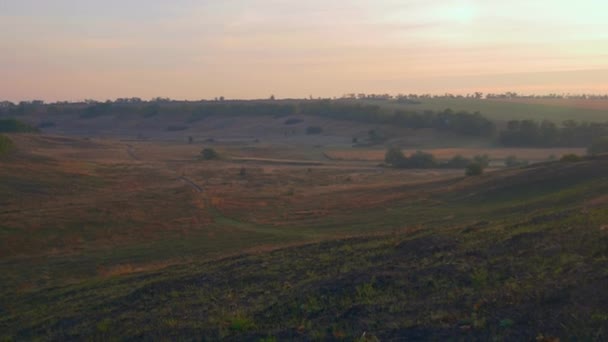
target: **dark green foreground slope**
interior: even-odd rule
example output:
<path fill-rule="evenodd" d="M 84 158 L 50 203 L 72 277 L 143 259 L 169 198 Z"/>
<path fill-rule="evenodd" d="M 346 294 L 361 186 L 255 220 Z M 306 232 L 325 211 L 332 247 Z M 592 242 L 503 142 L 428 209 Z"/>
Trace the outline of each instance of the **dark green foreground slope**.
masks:
<path fill-rule="evenodd" d="M 405 207 L 401 210 L 436 210 L 438 217 L 455 217 L 452 223 L 443 219 L 440 224 L 403 222 L 408 231 L 380 237 L 363 237 L 296 247 L 260 254 L 170 268 L 161 271 L 94 281 L 61 288 L 50 288 L 4 299 L 0 307 L 0 333 L 9 340 L 110 340 L 114 339 L 227 340 L 512 340 L 521 341 L 557 337 L 563 340 L 608 340 L 608 157 L 599 157 L 575 163 L 551 163 L 449 182 L 441 192 L 433 185 L 427 207 Z"/>

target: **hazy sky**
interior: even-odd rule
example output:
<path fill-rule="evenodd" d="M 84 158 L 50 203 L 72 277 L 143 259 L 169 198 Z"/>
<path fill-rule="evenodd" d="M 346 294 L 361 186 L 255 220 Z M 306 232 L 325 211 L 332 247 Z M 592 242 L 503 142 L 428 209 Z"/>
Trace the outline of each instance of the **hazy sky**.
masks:
<path fill-rule="evenodd" d="M 0 0 L 0 99 L 18 100 L 39 98 L 49 100 L 104 99 L 131 96 L 147 98 L 159 96 L 181 99 L 198 99 L 225 96 L 229 98 L 289 97 L 336 96 L 351 92 L 431 92 L 516 91 L 524 93 L 581 92 L 608 93 L 608 0 L 458 0 L 350 0 L 312 0 L 300 1 L 274 0 Z"/>

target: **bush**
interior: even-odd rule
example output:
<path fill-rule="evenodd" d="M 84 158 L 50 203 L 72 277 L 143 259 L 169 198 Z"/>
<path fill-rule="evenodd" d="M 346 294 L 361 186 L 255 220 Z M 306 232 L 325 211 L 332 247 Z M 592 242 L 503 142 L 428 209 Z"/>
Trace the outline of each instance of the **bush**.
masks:
<path fill-rule="evenodd" d="M 485 167 L 481 164 L 476 162 L 472 162 L 474 163 L 471 163 L 466 167 L 465 172 L 466 176 L 475 176 L 483 174 L 484 168 Z"/>
<path fill-rule="evenodd" d="M 583 158 L 575 154 L 566 154 L 565 156 L 564 154 L 560 160 L 562 162 L 578 162 L 582 160 Z"/>
<path fill-rule="evenodd" d="M 213 148 L 204 148 L 201 153 L 202 159 L 205 160 L 215 160 L 219 159 L 220 156 L 219 155 Z"/>
<path fill-rule="evenodd" d="M 27 133 L 38 132 L 38 129 L 28 124 L 15 119 L 5 119 L 0 121 L 0 133 Z"/>
<path fill-rule="evenodd" d="M 308 126 L 306 130 L 306 134 L 311 135 L 318 134 L 322 133 L 323 130 L 322 129 L 320 126 Z"/>
<path fill-rule="evenodd" d="M 408 167 L 413 168 L 432 168 L 437 167 L 437 162 L 434 156 L 430 153 L 422 152 L 423 151 L 418 151 L 411 155 L 407 160 Z"/>
<path fill-rule="evenodd" d="M 588 153 L 592 155 L 596 154 L 607 153 L 608 153 L 608 136 L 604 136 L 594 141 L 592 145 L 588 148 Z"/>
<path fill-rule="evenodd" d="M 528 161 L 519 159 L 515 156 L 511 155 L 512 156 L 508 156 L 505 160 L 505 166 L 510 167 L 515 167 L 524 166 L 528 165 Z"/>
<path fill-rule="evenodd" d="M 482 155 L 478 155 L 473 158 L 473 162 L 479 164 L 484 168 L 488 167 L 490 162 L 489 156 L 486 154 Z"/>
<path fill-rule="evenodd" d="M 433 155 L 429 153 L 418 151 L 407 158 L 398 147 L 392 147 L 387 150 L 385 157 L 385 163 L 393 166 L 399 168 L 415 168 L 419 169 L 440 167 Z"/>
<path fill-rule="evenodd" d="M 385 163 L 393 166 L 398 167 L 403 164 L 406 158 L 399 147 L 390 147 L 385 154 Z"/>
<path fill-rule="evenodd" d="M 6 154 L 12 150 L 14 149 L 14 144 L 11 139 L 3 135 L 0 135 L 0 155 L 2 155 Z"/>

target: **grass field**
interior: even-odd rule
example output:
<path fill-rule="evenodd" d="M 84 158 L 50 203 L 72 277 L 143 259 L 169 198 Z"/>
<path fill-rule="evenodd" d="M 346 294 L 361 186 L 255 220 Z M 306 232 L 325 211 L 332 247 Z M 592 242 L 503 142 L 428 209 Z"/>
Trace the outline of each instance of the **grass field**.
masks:
<path fill-rule="evenodd" d="M 374 163 L 325 160 L 320 166 L 303 163 L 308 159 L 284 159 L 285 149 L 269 147 L 240 155 L 235 145 L 215 146 L 225 159 L 217 161 L 199 161 L 200 147 L 170 142 L 131 142 L 15 134 L 16 152 L 2 160 L 0 191 L 0 338 L 10 340 L 138 339 L 271 340 L 386 340 L 405 338 L 410 340 L 477 339 L 533 340 L 541 337 L 584 340 L 605 338 L 608 317 L 605 287 L 608 283 L 608 212 L 606 204 L 608 158 L 602 157 L 574 163 L 556 162 L 492 172 L 479 177 L 464 177 L 461 170 L 396 170 L 374 167 Z M 293 155 L 311 155 L 307 149 Z"/>

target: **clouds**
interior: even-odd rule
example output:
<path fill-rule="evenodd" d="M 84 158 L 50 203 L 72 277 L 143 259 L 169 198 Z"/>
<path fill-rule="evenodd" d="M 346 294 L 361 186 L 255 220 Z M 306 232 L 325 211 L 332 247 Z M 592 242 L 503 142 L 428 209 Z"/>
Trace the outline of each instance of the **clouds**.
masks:
<path fill-rule="evenodd" d="M 275 93 L 280 96 L 335 95 L 352 91 L 419 91 L 453 91 L 474 77 L 479 80 L 473 86 L 490 87 L 498 85 L 521 88 L 547 80 L 547 91 L 557 87 L 555 80 L 543 74 L 534 74 L 541 80 L 520 77 L 505 83 L 499 75 L 608 68 L 608 25 L 604 17 L 608 4 L 598 0 L 554 1 L 435 0 L 320 1 L 295 2 L 284 0 L 165 1 L 155 0 L 108 1 L 74 0 L 37 1 L 33 0 L 3 0 L 0 4 L 0 39 L 6 52 L 0 55 L 0 71 L 21 87 L 14 87 L 5 81 L 0 84 L 0 97 L 19 98 L 79 99 L 87 97 L 138 96 L 213 97 L 219 94 L 235 97 L 257 97 Z M 581 88 L 587 79 L 591 88 L 598 86 L 598 80 L 587 75 L 577 82 Z"/>

